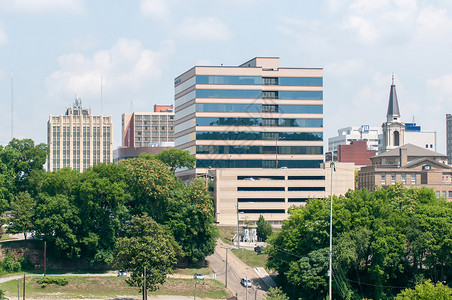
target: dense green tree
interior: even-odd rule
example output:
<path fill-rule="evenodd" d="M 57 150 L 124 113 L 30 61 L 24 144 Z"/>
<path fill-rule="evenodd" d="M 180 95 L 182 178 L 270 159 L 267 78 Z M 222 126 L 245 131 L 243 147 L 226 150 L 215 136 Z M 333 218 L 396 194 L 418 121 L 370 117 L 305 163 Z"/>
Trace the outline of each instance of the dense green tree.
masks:
<path fill-rule="evenodd" d="M 80 247 L 76 233 L 81 223 L 81 221 L 78 215 L 78 210 L 72 202 L 70 201 L 68 196 L 64 194 L 49 195 L 44 193 L 40 193 L 37 198 L 36 216 L 35 226 L 36 236 L 41 238 L 55 246 L 56 254 L 69 258 L 79 258 L 81 253 Z"/>
<path fill-rule="evenodd" d="M 26 233 L 30 232 L 34 227 L 34 220 L 36 203 L 34 199 L 30 195 L 28 192 L 19 192 L 15 199 L 11 204 L 11 216 L 10 223 L 8 227 L 8 232 L 13 233 L 23 233 L 25 239 L 27 238 Z"/>
<path fill-rule="evenodd" d="M 171 192 L 176 188 L 176 180 L 174 176 L 168 169 L 166 165 L 152 156 L 147 157 L 142 157 L 120 161 L 120 164 L 126 168 L 129 175 L 126 179 L 128 192 L 133 196 L 129 203 L 131 215 L 136 215 L 145 212 L 149 214 L 153 219 L 159 223 L 164 222 L 167 210 L 167 205 Z"/>
<path fill-rule="evenodd" d="M 165 282 L 165 274 L 171 273 L 181 252 L 179 245 L 175 242 L 174 238 L 152 219 L 146 214 L 139 216 L 134 216 L 126 231 L 126 236 L 118 239 L 116 243 L 116 266 L 133 274 L 126 280 L 131 286 L 142 287 L 143 283 L 143 275 L 144 267 L 146 267 L 146 275 L 147 289 L 152 291 L 158 289 L 159 286 Z"/>
<path fill-rule="evenodd" d="M 196 179 L 187 186 L 179 183 L 168 203 L 165 219 L 165 223 L 184 252 L 185 256 L 189 261 L 196 262 L 202 260 L 207 256 L 213 253 L 215 248 L 216 243 L 217 231 L 213 224 L 214 219 L 213 214 L 213 199 L 209 194 L 205 187 L 205 183 L 203 179 Z"/>
<path fill-rule="evenodd" d="M 268 291 L 266 297 L 265 295 L 265 300 L 289 300 L 289 299 L 283 292 L 279 287 L 270 287 Z"/>
<path fill-rule="evenodd" d="M 85 258 L 90 259 L 92 263 L 96 263 L 107 264 L 113 262 L 113 251 L 117 236 L 124 226 L 124 221 L 129 219 L 130 216 L 125 204 L 131 200 L 131 196 L 126 192 L 126 179 L 129 175 L 128 171 L 123 165 L 111 164 L 97 164 L 79 175 L 76 185 L 73 189 L 74 203 L 78 209 L 79 217 L 81 222 L 77 232 L 78 240 L 82 251 L 81 255 Z"/>
<path fill-rule="evenodd" d="M 406 289 L 402 291 L 396 296 L 395 300 L 429 300 L 433 299 L 438 300 L 445 300 L 452 299 L 452 289 L 444 285 L 439 282 L 435 285 L 429 280 L 425 282 L 416 285 L 414 289 Z"/>
<path fill-rule="evenodd" d="M 400 183 L 385 189 L 379 189 L 372 193 L 366 190 L 351 191 L 341 198 L 334 197 L 333 228 L 333 270 L 336 296 L 347 299 L 359 296 L 380 299 L 394 295 L 394 291 L 390 286 L 411 286 L 419 278 L 429 278 L 435 281 L 452 280 L 452 205 L 441 199 L 437 199 L 432 189 L 422 188 L 405 189 Z M 290 216 L 284 223 L 280 232 L 271 238 L 269 250 L 269 266 L 276 269 L 286 290 L 293 290 L 294 296 L 308 299 L 314 294 L 320 294 L 325 291 L 326 267 L 322 268 L 320 250 L 328 248 L 329 234 L 329 199 L 311 199 L 304 208 L 297 208 L 290 211 Z"/>
<path fill-rule="evenodd" d="M 256 224 L 257 226 L 256 230 L 257 234 L 257 235 L 262 241 L 266 241 L 268 237 L 272 234 L 272 227 L 269 222 L 265 220 L 265 218 L 261 215 L 260 215 Z"/>
<path fill-rule="evenodd" d="M 17 187 L 21 192 L 28 188 L 28 180 L 30 175 L 33 170 L 42 170 L 47 158 L 47 145 L 43 143 L 36 145 L 32 139 L 24 139 L 20 140 L 15 138 L 8 143 L 8 145 L 4 148 L 8 150 L 13 150 L 16 154 L 14 155 L 14 159 L 10 160 L 11 165 L 14 171 Z"/>
<path fill-rule="evenodd" d="M 161 161 L 169 167 L 171 172 L 175 173 L 176 169 L 181 168 L 193 168 L 195 164 L 196 160 L 194 156 L 189 153 L 188 151 L 174 148 L 164 150 L 154 156 L 157 159 Z"/>

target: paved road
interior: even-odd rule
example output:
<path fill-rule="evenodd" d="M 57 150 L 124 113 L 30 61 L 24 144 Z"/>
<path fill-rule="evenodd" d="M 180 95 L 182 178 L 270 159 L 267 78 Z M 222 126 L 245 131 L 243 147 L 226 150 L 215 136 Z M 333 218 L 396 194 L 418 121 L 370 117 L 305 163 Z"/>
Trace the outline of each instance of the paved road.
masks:
<path fill-rule="evenodd" d="M 227 287 L 233 294 L 238 296 L 238 300 L 251 300 L 256 299 L 260 300 L 264 299 L 265 291 L 267 288 L 263 281 L 259 277 L 252 267 L 250 267 L 237 258 L 230 250 L 231 246 L 225 244 L 219 241 L 216 246 L 214 254 L 205 259 L 209 262 L 209 266 L 216 274 L 217 280 L 225 284 L 226 276 L 226 251 L 228 258 Z M 247 289 L 240 284 L 240 279 L 246 277 L 252 282 L 252 288 Z"/>

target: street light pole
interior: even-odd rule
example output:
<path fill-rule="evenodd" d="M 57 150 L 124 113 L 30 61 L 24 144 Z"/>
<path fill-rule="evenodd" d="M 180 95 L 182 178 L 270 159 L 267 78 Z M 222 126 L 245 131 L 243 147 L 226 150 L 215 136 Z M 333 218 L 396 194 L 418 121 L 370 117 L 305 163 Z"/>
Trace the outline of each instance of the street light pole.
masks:
<path fill-rule="evenodd" d="M 330 201 L 330 229 L 329 250 L 329 273 L 328 271 L 329 279 L 329 300 L 332 300 L 332 232 L 333 228 L 332 224 L 333 210 L 333 169 L 335 172 L 335 166 L 333 161 L 332 160 L 330 165 L 331 173 L 331 180 Z"/>
<path fill-rule="evenodd" d="M 237 249 L 241 248 L 240 247 L 240 243 L 239 228 L 239 204 L 237 199 L 237 206 L 236 204 L 237 210 Z"/>

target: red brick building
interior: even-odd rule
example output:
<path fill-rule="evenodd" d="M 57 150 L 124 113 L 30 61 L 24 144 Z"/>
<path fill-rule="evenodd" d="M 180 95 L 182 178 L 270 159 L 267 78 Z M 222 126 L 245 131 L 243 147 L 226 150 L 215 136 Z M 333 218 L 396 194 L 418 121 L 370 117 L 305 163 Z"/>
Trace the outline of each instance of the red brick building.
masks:
<path fill-rule="evenodd" d="M 370 157 L 376 156 L 376 150 L 367 150 L 367 141 L 365 140 L 363 141 L 352 141 L 350 145 L 338 145 L 337 150 L 333 153 L 330 152 L 326 153 L 326 161 L 331 161 L 331 159 L 338 162 L 353 162 L 357 166 L 367 166 L 371 165 Z"/>

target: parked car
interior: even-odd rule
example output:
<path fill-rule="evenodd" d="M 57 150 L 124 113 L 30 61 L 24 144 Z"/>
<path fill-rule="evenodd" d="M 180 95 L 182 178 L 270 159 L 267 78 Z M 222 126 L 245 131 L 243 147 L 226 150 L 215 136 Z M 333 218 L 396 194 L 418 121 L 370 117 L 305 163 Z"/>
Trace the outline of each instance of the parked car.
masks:
<path fill-rule="evenodd" d="M 121 277 L 127 277 L 127 272 L 123 270 L 119 270 L 121 271 L 118 271 L 118 275 L 116 276 Z"/>
<path fill-rule="evenodd" d="M 194 276 L 194 278 L 200 280 L 204 280 L 204 275 L 200 273 L 195 273 Z"/>
<path fill-rule="evenodd" d="M 243 286 L 249 288 L 253 287 L 252 286 L 252 285 L 250 280 L 246 278 L 242 278 L 240 282 L 242 285 Z"/>

